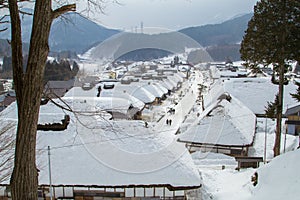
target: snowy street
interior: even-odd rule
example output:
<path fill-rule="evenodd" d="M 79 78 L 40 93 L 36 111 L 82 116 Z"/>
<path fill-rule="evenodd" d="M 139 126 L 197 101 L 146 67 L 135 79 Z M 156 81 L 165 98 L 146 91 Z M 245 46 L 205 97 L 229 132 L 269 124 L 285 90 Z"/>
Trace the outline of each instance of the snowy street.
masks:
<path fill-rule="evenodd" d="M 175 113 L 170 113 L 166 111 L 166 114 L 160 119 L 158 123 L 155 124 L 154 129 L 158 131 L 159 132 L 165 132 L 168 130 L 171 132 L 167 134 L 173 134 L 175 135 L 178 130 L 185 119 L 194 106 L 196 102 L 197 96 L 198 91 L 196 90 L 198 89 L 197 84 L 202 81 L 201 80 L 198 70 L 194 75 L 189 78 L 189 80 L 184 82 L 182 88 L 175 93 L 177 94 L 173 94 L 173 96 L 177 96 L 180 94 L 184 94 L 180 97 L 177 97 L 176 101 L 176 105 L 173 103 L 168 106 L 174 109 L 175 109 Z M 166 124 L 167 119 L 168 120 L 172 120 L 171 124 L 170 125 Z"/>

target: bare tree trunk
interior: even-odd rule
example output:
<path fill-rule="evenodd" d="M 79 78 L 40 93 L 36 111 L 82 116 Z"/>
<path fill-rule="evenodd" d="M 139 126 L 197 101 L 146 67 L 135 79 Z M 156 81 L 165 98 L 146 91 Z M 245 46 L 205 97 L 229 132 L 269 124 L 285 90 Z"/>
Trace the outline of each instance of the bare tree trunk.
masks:
<path fill-rule="evenodd" d="M 36 0 L 35 7 L 33 25 L 30 44 L 29 56 L 27 66 L 25 73 L 23 72 L 22 61 L 22 46 L 20 24 L 20 20 L 16 1 L 10 1 L 10 7 L 11 17 L 16 19 L 12 21 L 12 26 L 16 26 L 12 30 L 12 40 L 13 70 L 18 109 L 18 122 L 16 143 L 14 167 L 13 173 L 11 178 L 12 196 L 13 200 L 33 200 L 37 199 L 38 179 L 38 172 L 36 166 L 36 135 L 39 111 L 41 95 L 43 84 L 44 67 L 47 57 L 49 49 L 48 44 L 48 40 L 52 19 L 51 0 Z"/>
<path fill-rule="evenodd" d="M 276 119 L 276 130 L 275 141 L 273 150 L 274 154 L 274 157 L 280 155 L 281 137 L 282 116 L 283 104 L 284 85 L 284 71 L 285 69 L 284 60 L 283 63 L 280 63 L 279 76 L 279 86 L 278 101 L 278 105 L 276 105 L 277 114 Z"/>
<path fill-rule="evenodd" d="M 75 4 L 65 5 L 53 11 L 51 10 L 52 0 L 36 0 L 33 18 L 33 22 L 31 36 L 29 54 L 26 70 L 24 73 L 23 68 L 22 41 L 21 34 L 21 25 L 18 7 L 17 0 L 8 0 L 11 19 L 12 40 L 11 44 L 12 48 L 12 62 L 14 83 L 18 108 L 18 122 L 14 163 L 14 167 L 11 179 L 12 200 L 37 200 L 38 180 L 38 171 L 36 165 L 36 135 L 38 120 L 41 95 L 43 88 L 43 84 L 44 70 L 47 57 L 49 51 L 48 40 L 50 32 L 50 28 L 53 20 L 57 17 L 66 12 L 75 10 Z"/>

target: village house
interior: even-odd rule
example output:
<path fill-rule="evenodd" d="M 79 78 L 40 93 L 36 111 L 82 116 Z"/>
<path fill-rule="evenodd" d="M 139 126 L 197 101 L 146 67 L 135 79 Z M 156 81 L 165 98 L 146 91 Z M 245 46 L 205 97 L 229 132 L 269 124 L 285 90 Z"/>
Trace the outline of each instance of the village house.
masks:
<path fill-rule="evenodd" d="M 182 200 L 186 199 L 186 191 L 199 188 L 202 184 L 198 169 L 195 166 L 190 155 L 181 144 L 177 143 L 171 135 L 159 134 L 154 137 L 150 137 L 154 130 L 145 127 L 143 121 L 121 120 L 108 120 L 109 116 L 95 109 L 101 101 L 101 97 L 94 97 L 95 105 L 86 96 L 89 91 L 79 90 L 74 93 L 73 88 L 62 98 L 63 102 L 58 99 L 54 99 L 55 103 L 50 102 L 40 107 L 39 124 L 53 123 L 63 119 L 66 113 L 69 117 L 69 124 L 65 130 L 38 130 L 37 150 L 38 149 L 37 161 L 39 172 L 40 199 L 49 199 L 51 190 L 54 199 L 76 199 L 139 200 L 146 200 L 173 199 Z M 5 117 L 0 120 L 17 121 L 16 104 L 12 104 L 4 113 Z M 9 180 L 0 185 L 7 190 L 1 195 L 9 197 L 10 191 L 8 184 Z M 57 104 L 70 108 L 76 112 L 63 111 Z M 49 180 L 49 156 L 50 152 L 51 166 L 51 184 Z M 165 146 L 166 142 L 172 142 L 171 146 Z M 69 96 L 70 92 L 79 96 Z"/>
<path fill-rule="evenodd" d="M 5 92 L 5 90 L 3 82 L 0 82 L 0 94 L 4 92 Z"/>
<path fill-rule="evenodd" d="M 199 120 L 188 129 L 180 135 L 178 141 L 185 143 L 190 152 L 196 151 L 221 153 L 233 156 L 247 156 L 249 149 L 253 144 L 256 126 L 256 117 L 252 111 L 251 111 L 238 100 L 226 93 L 218 97 L 220 98 L 213 102 L 199 115 Z"/>
<path fill-rule="evenodd" d="M 299 135 L 300 131 L 300 105 L 294 105 L 296 106 L 289 107 L 286 111 L 284 115 L 288 119 L 285 121 L 286 129 L 286 133 L 288 134 L 295 135 Z"/>
<path fill-rule="evenodd" d="M 74 86 L 75 82 L 75 80 L 73 79 L 71 79 L 67 81 L 49 81 L 45 84 L 44 89 L 44 96 L 50 97 L 51 98 L 55 98 L 64 96 L 66 92 L 67 92 Z"/>
<path fill-rule="evenodd" d="M 89 90 L 85 90 L 80 87 L 73 87 L 69 92 L 65 94 L 66 95 L 60 99 L 71 104 L 75 104 L 80 103 L 81 105 L 79 108 L 75 107 L 74 109 L 79 112 L 85 109 L 91 109 L 95 111 L 102 112 L 106 112 L 110 114 L 112 119 L 139 119 L 143 109 L 144 109 L 144 103 L 140 101 L 135 98 L 125 94 L 119 93 L 120 95 L 112 93 L 108 94 L 105 90 L 101 92 L 101 96 L 97 96 L 98 91 L 96 90 L 97 86 L 93 87 L 95 88 Z"/>
<path fill-rule="evenodd" d="M 4 110 L 7 107 L 16 100 L 15 92 L 13 91 L 9 91 L 0 95 L 0 111 Z"/>

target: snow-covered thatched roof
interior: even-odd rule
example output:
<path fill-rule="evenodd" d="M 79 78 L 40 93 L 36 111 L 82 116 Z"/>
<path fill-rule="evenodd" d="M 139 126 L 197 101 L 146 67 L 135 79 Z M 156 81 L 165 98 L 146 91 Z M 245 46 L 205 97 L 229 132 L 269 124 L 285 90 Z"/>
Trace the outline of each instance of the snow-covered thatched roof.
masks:
<path fill-rule="evenodd" d="M 48 81 L 45 87 L 47 90 L 47 88 L 54 89 L 61 89 L 59 88 L 65 89 L 69 89 L 73 87 L 75 82 L 75 80 L 73 79 L 71 79 L 67 81 Z"/>
<path fill-rule="evenodd" d="M 60 131 L 38 131 L 37 142 L 37 163 L 39 170 L 39 184 L 49 184 L 48 161 L 48 156 L 47 147 L 51 146 L 51 159 L 52 185 L 70 185 L 113 187 L 142 186 L 165 186 L 174 189 L 184 189 L 200 187 L 201 183 L 199 172 L 195 167 L 191 157 L 184 144 L 177 142 L 175 136 L 171 134 L 161 133 L 151 127 L 146 128 L 143 121 L 129 121 L 123 120 L 113 121 L 97 112 L 91 107 L 85 106 L 87 103 L 75 103 L 73 107 L 82 111 L 74 113 L 64 110 L 49 102 L 49 103 L 41 107 L 40 114 L 40 121 L 57 122 L 66 114 L 70 116 L 70 122 L 66 130 Z M 0 120 L 16 121 L 16 104 L 14 103 L 5 110 Z"/>
<path fill-rule="evenodd" d="M 86 127 L 77 124 L 76 130 L 79 134 L 77 137 L 69 132 L 65 131 L 61 133 L 47 132 L 39 132 L 40 147 L 49 145 L 52 147 L 51 156 L 52 180 L 54 185 L 87 185 L 110 186 L 147 185 L 169 185 L 173 187 L 196 187 L 201 185 L 198 172 L 194 167 L 193 161 L 183 145 L 170 141 L 170 146 L 165 146 L 164 141 L 166 138 L 155 136 L 156 140 L 149 136 L 149 133 L 144 126 L 144 124 L 139 122 L 126 123 L 121 126 L 113 122 L 109 123 L 99 124 L 98 120 Z M 40 173 L 40 184 L 48 184 L 48 171 L 45 167 Z M 39 163 L 47 160 L 47 152 L 43 152 L 40 156 Z M 68 129 L 75 131 L 72 123 Z M 92 131 L 88 129 L 93 127 Z M 133 130 L 128 132 L 129 128 Z"/>
<path fill-rule="evenodd" d="M 287 117 L 293 115 L 297 115 L 300 111 L 300 105 L 298 104 L 293 106 L 292 106 L 288 108 L 287 109 L 284 115 Z"/>
<path fill-rule="evenodd" d="M 132 96 L 133 96 L 141 101 L 145 104 L 154 102 L 156 97 L 146 89 L 140 84 L 132 84 L 126 85 L 128 84 L 118 84 L 115 86 L 115 90 L 117 90 L 125 92 Z"/>
<path fill-rule="evenodd" d="M 158 86 L 153 84 L 153 83 L 149 81 L 149 82 L 143 84 L 142 87 L 147 90 L 156 97 L 159 98 L 160 98 L 165 94 Z"/>
<path fill-rule="evenodd" d="M 236 79 L 224 80 L 225 90 L 237 98 L 251 110 L 256 114 L 265 114 L 265 107 L 267 104 L 267 102 L 273 102 L 278 91 L 278 85 L 276 85 L 271 82 L 271 78 L 240 78 Z M 284 86 L 284 90 L 283 113 L 288 108 L 297 103 L 291 96 L 290 93 L 296 93 L 297 86 L 290 81 L 289 84 Z"/>
<path fill-rule="evenodd" d="M 178 138 L 182 142 L 204 144 L 212 144 L 234 146 L 244 146 L 252 144 L 254 138 L 256 123 L 256 116 L 245 106 L 238 100 L 231 95 L 229 99 L 225 99 L 226 95 L 222 95 L 221 97 L 212 104 L 205 110 L 204 114 L 197 124 L 195 124 L 191 127 Z"/>
<path fill-rule="evenodd" d="M 168 93 L 168 89 L 167 88 L 163 86 L 162 82 L 158 81 L 154 81 L 156 82 L 151 83 L 160 90 L 163 94 L 167 94 Z"/>
<path fill-rule="evenodd" d="M 116 89 L 102 89 L 101 93 L 101 97 L 104 97 L 121 98 L 125 99 L 132 104 L 133 107 L 140 109 L 144 108 L 145 104 L 141 101 L 135 97 L 131 95 L 126 92 Z"/>

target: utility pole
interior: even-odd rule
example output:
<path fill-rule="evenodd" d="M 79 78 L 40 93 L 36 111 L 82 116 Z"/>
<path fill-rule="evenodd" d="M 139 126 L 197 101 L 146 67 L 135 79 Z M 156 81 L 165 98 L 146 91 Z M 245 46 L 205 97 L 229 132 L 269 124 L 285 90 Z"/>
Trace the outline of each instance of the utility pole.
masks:
<path fill-rule="evenodd" d="M 54 199 L 53 198 L 52 190 L 52 186 L 51 171 L 51 163 L 50 154 L 51 156 L 50 151 L 50 146 L 48 146 L 48 160 L 49 174 L 49 183 L 50 189 L 49 187 L 50 195 L 50 200 Z"/>
<path fill-rule="evenodd" d="M 144 26 L 143 21 L 141 23 L 141 32 L 143 35 L 143 30 Z"/>
<path fill-rule="evenodd" d="M 266 114 L 265 119 L 265 137 L 264 152 L 264 164 L 266 164 L 267 155 L 266 150 L 267 152 L 267 119 L 268 119 Z"/>
<path fill-rule="evenodd" d="M 284 128 L 285 132 L 284 145 L 284 154 L 286 150 L 286 145 L 287 135 L 286 137 L 287 131 L 287 125 L 285 125 L 285 130 Z M 288 110 L 288 106 L 287 104 L 287 109 L 285 110 Z"/>

